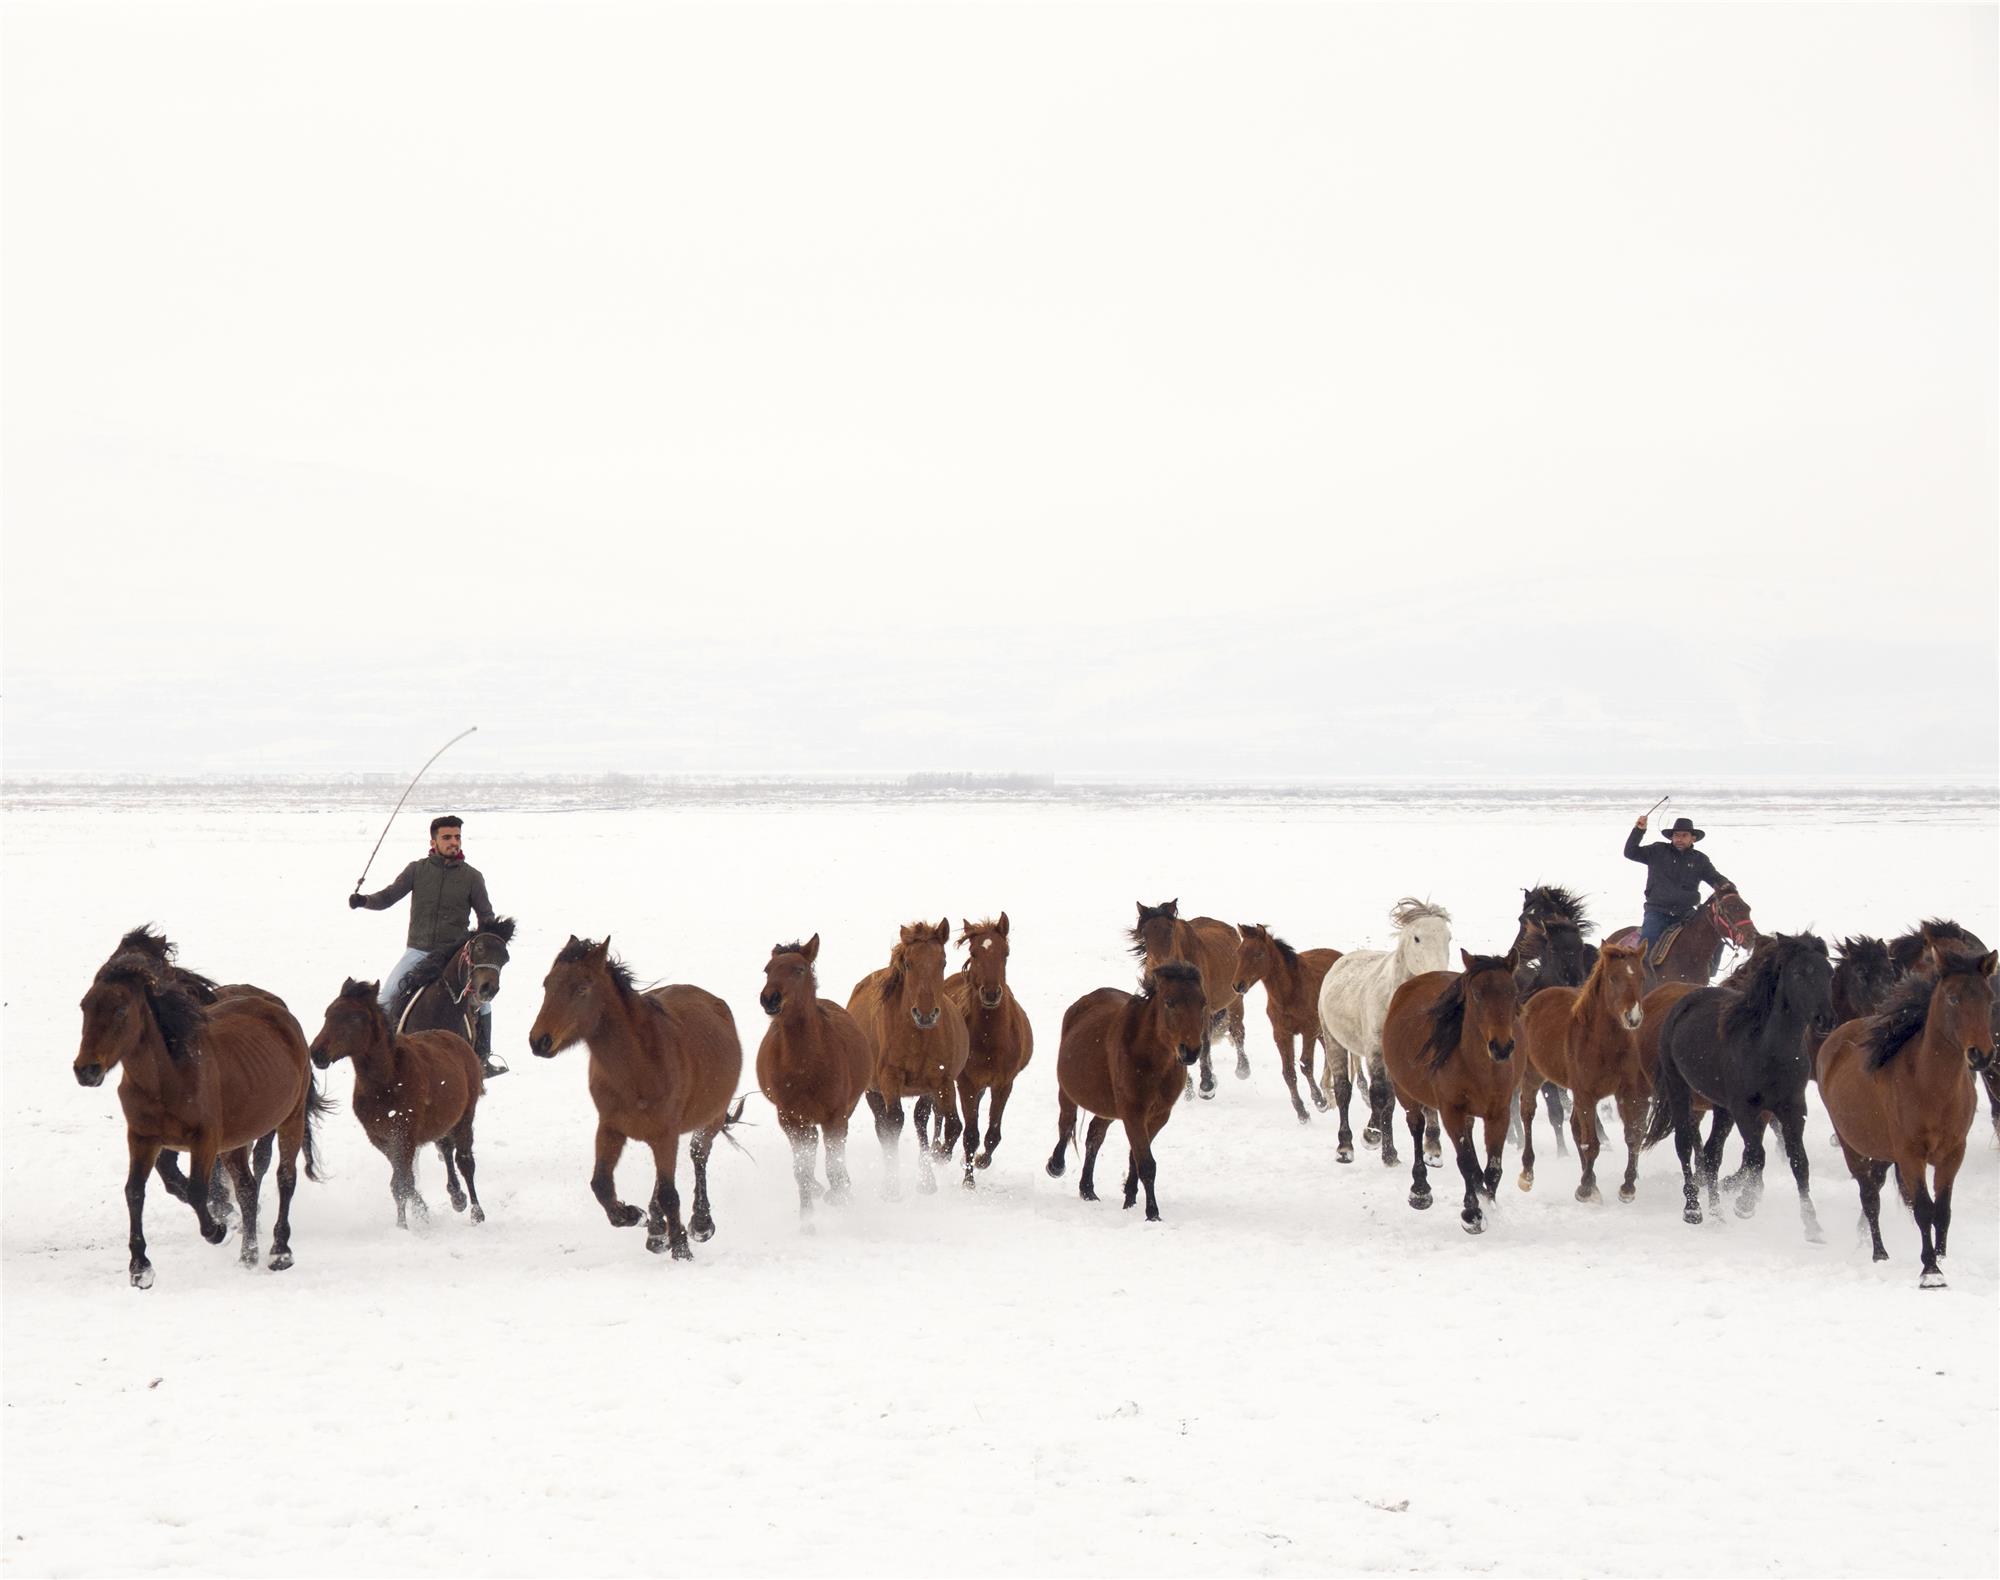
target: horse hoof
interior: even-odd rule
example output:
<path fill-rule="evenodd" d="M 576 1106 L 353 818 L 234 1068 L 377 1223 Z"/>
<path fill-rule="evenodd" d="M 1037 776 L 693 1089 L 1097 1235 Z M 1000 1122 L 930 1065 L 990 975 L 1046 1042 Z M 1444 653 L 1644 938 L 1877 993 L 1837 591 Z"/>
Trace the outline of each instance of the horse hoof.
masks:
<path fill-rule="evenodd" d="M 1202 1100 L 1211 1100 L 1215 1097 L 1217 1088 L 1214 1082 L 1205 1080 L 1199 1087 L 1199 1094 Z"/>
<path fill-rule="evenodd" d="M 1636 1199 L 1636 1186 L 1629 1184 L 1623 1184 L 1618 1191 L 1620 1202 L 1630 1203 Z"/>
<path fill-rule="evenodd" d="M 1477 1216 L 1468 1217 L 1461 1215 L 1461 1227 L 1468 1235 L 1477 1235 L 1483 1233 L 1485 1228 L 1483 1217 Z"/>
<path fill-rule="evenodd" d="M 1372 1147 L 1381 1144 L 1382 1134 L 1380 1127 L 1372 1123 L 1365 1127 L 1363 1134 L 1363 1140 L 1365 1144 Z"/>
<path fill-rule="evenodd" d="M 221 1223 L 212 1221 L 209 1225 L 201 1230 L 203 1239 L 211 1244 L 220 1244 L 228 1237 L 228 1229 Z"/>
<path fill-rule="evenodd" d="M 672 1259 L 678 1261 L 693 1261 L 693 1254 L 691 1248 L 684 1238 L 672 1245 L 671 1250 Z"/>
<path fill-rule="evenodd" d="M 1820 1245 L 1825 1243 L 1825 1235 L 1816 1223 L 1807 1223 L 1804 1232 L 1806 1241 L 1810 1244 Z"/>
<path fill-rule="evenodd" d="M 968 1168 L 961 1180 L 962 1187 L 966 1190 L 976 1190 L 976 1181 L 973 1172 Z"/>
<path fill-rule="evenodd" d="M 260 1266 L 260 1254 L 258 1249 L 254 1244 L 246 1248 L 239 1257 L 239 1264 L 247 1270 L 254 1270 Z"/>
<path fill-rule="evenodd" d="M 1408 1198 L 1409 1204 L 1414 1210 L 1427 1210 L 1433 1203 L 1433 1196 L 1428 1192 L 1420 1193 L 1412 1192 Z"/>
<path fill-rule="evenodd" d="M 631 1204 L 623 1204 L 616 1211 L 615 1224 L 619 1227 L 628 1227 L 635 1226 L 641 1222 L 644 1216 L 641 1210 Z"/>
<path fill-rule="evenodd" d="M 715 1225 L 712 1218 L 689 1222 L 689 1232 L 694 1240 L 698 1242 L 705 1242 L 713 1238 L 715 1231 Z"/>
<path fill-rule="evenodd" d="M 1151 1222 L 1157 1222 L 1161 1221 L 1161 1215 L 1157 1207 L 1149 1206 L 1146 1210 L 1146 1221 Z"/>
<path fill-rule="evenodd" d="M 1385 1148 L 1382 1154 L 1382 1161 L 1385 1167 L 1395 1168 L 1400 1166 L 1400 1157 L 1393 1150 Z"/>
<path fill-rule="evenodd" d="M 893 1201 L 900 1200 L 902 1193 L 900 1185 L 893 1180 L 885 1180 L 880 1188 L 881 1198 L 886 1201 Z"/>
<path fill-rule="evenodd" d="M 150 1289 L 154 1282 L 154 1270 L 149 1263 L 130 1272 L 130 1282 L 132 1287 L 139 1289 Z"/>
<path fill-rule="evenodd" d="M 799 1222 L 799 1231 L 802 1236 L 814 1236 L 817 1232 L 817 1226 L 811 1218 L 802 1216 Z"/>
<path fill-rule="evenodd" d="M 1319 1112 L 1327 1112 L 1331 1106 L 1327 1099 L 1319 1095 L 1314 1095 L 1312 1099 L 1313 1105 Z"/>
<path fill-rule="evenodd" d="M 470 1221 L 476 1224 L 482 1223 L 487 1219 L 482 1207 L 474 1203 L 471 1208 L 470 1215 Z"/>
<path fill-rule="evenodd" d="M 1251 1069 L 1247 1058 L 1239 1055 L 1235 1068 L 1235 1077 L 1240 1080 L 1250 1079 Z"/>
<path fill-rule="evenodd" d="M 1746 1220 L 1753 1216 L 1757 1208 L 1757 1202 L 1754 1196 L 1745 1195 L 1735 1203 L 1734 1210 L 1737 1217 Z"/>
<path fill-rule="evenodd" d="M 1083 1187 L 1078 1191 L 1080 1199 L 1094 1203 L 1100 1199 L 1093 1188 Z"/>
<path fill-rule="evenodd" d="M 1519 1190 L 1526 1192 L 1532 1189 L 1533 1181 L 1532 1171 L 1524 1169 L 1519 1173 L 1516 1183 Z"/>
<path fill-rule="evenodd" d="M 1049 1160 L 1045 1167 L 1045 1171 L 1050 1178 L 1061 1178 L 1065 1172 L 1065 1161 L 1059 1156 Z"/>
<path fill-rule="evenodd" d="M 1690 1225 L 1700 1225 L 1704 1220 L 1702 1210 L 1696 1206 L 1689 1206 L 1684 1209 L 1683 1218 L 1684 1222 Z"/>
<path fill-rule="evenodd" d="M 1338 1148 L 1336 1156 L 1337 1162 L 1350 1165 L 1354 1159 L 1354 1149 L 1351 1142 L 1341 1142 Z"/>
<path fill-rule="evenodd" d="M 1945 1278 L 1941 1271 L 1931 1270 L 1921 1273 L 1919 1288 L 1924 1289 L 1938 1289 L 1947 1287 Z"/>
<path fill-rule="evenodd" d="M 1601 1194 L 1595 1186 L 1580 1186 L 1575 1191 L 1575 1198 L 1578 1202 L 1588 1204 L 1601 1204 Z"/>
<path fill-rule="evenodd" d="M 990 1152 L 983 1152 L 974 1159 L 974 1167 L 981 1170 L 985 1170 L 991 1166 L 992 1156 Z"/>
<path fill-rule="evenodd" d="M 1301 1106 L 1295 1110 L 1297 1119 L 1300 1124 L 1309 1126 L 1311 1123 L 1311 1115 L 1306 1109 Z"/>
<path fill-rule="evenodd" d="M 1427 1148 L 1425 1152 L 1425 1161 L 1427 1166 L 1434 1169 L 1442 1166 L 1443 1160 L 1441 1152 Z"/>
<path fill-rule="evenodd" d="M 289 1269 L 293 1264 L 293 1256 L 289 1250 L 273 1250 L 269 1255 L 266 1265 L 268 1269 L 275 1272 Z"/>
<path fill-rule="evenodd" d="M 468 1207 L 467 1198 L 462 1194 L 454 1193 L 449 1198 L 452 1209 L 456 1212 L 464 1213 Z"/>
<path fill-rule="evenodd" d="M 1875 1250 L 1872 1255 L 1872 1260 L 1876 1262 L 1885 1262 L 1891 1259 L 1886 1250 Z"/>

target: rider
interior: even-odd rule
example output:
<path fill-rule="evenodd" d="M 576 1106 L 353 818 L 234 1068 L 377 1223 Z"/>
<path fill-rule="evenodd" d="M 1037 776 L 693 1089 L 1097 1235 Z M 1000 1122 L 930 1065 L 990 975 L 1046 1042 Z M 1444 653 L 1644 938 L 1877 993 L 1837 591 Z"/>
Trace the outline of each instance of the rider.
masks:
<path fill-rule="evenodd" d="M 347 903 L 351 909 L 385 910 L 408 894 L 412 903 L 405 951 L 381 984 L 379 998 L 385 1012 L 390 1011 L 401 984 L 413 967 L 430 953 L 464 937 L 469 909 L 483 928 L 495 920 L 483 876 L 463 859 L 461 818 L 446 814 L 431 821 L 429 854 L 408 864 L 390 885 L 372 894 L 351 893 Z M 488 1076 L 504 1073 L 505 1067 L 492 1062 L 491 1001 L 481 1002 L 477 1015 L 475 1049 Z"/>
<path fill-rule="evenodd" d="M 1667 930 L 1690 915 L 1700 901 L 1699 885 L 1705 882 L 1717 893 L 1735 886 L 1716 869 L 1708 857 L 1694 850 L 1694 845 L 1706 836 L 1704 831 L 1695 827 L 1690 819 L 1681 815 L 1668 831 L 1668 842 L 1642 846 L 1640 841 L 1648 826 L 1648 817 L 1640 815 L 1623 846 L 1625 858 L 1648 866 L 1641 936 L 1649 952 Z"/>

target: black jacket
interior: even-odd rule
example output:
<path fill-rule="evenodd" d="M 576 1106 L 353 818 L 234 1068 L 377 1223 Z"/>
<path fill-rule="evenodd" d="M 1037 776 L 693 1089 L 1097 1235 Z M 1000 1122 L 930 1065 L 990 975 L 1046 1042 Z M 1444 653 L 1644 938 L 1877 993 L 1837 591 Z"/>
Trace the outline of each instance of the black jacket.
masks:
<path fill-rule="evenodd" d="M 494 916 L 482 875 L 463 860 L 448 861 L 434 852 L 409 864 L 388 887 L 363 897 L 363 905 L 370 910 L 385 910 L 407 894 L 413 898 L 406 947 L 429 952 L 461 939 L 467 931 L 467 912 L 473 912 L 482 926 L 490 924 Z"/>
<path fill-rule="evenodd" d="M 1679 852 L 1670 842 L 1642 846 L 1643 831 L 1634 826 L 1624 845 L 1625 858 L 1648 866 L 1649 873 L 1644 896 L 1645 907 L 1662 910 L 1678 918 L 1694 910 L 1700 901 L 1699 885 L 1705 881 L 1713 890 L 1733 886 L 1697 848 Z"/>

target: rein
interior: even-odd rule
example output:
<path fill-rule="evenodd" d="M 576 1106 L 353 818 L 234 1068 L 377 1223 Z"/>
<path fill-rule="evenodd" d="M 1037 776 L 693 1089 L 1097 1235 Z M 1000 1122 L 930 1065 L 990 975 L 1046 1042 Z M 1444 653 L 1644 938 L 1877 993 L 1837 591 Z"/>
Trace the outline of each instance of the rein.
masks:
<path fill-rule="evenodd" d="M 446 969 L 447 972 L 462 963 L 465 968 L 465 979 L 457 992 L 449 994 L 452 1005 L 460 1007 L 467 1040 L 471 1041 L 473 1037 L 472 1017 L 475 1011 L 463 1008 L 473 980 L 474 966 L 471 957 L 471 947 L 478 934 L 467 938 Z M 418 1002 L 434 987 L 444 988 L 449 992 L 443 972 L 439 977 L 410 996 L 395 1027 L 395 1035 L 403 1035 L 408 1021 Z"/>

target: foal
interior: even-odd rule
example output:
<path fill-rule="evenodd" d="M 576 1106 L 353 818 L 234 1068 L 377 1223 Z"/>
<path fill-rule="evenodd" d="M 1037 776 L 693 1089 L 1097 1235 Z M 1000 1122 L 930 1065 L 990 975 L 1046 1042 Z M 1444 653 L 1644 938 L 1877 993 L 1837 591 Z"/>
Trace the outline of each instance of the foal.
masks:
<path fill-rule="evenodd" d="M 420 1222 L 428 1218 L 428 1208 L 417 1189 L 413 1164 L 418 1147 L 434 1142 L 445 1167 L 452 1209 L 466 1212 L 469 1197 L 472 1222 L 486 1219 L 476 1193 L 473 1148 L 474 1113 L 483 1089 L 481 1065 L 466 1039 L 452 1031 L 436 1030 L 397 1035 L 378 1001 L 379 984 L 347 979 L 325 1013 L 322 1028 L 309 1046 L 313 1064 L 322 1071 L 341 1058 L 351 1059 L 355 1074 L 353 1110 L 372 1144 L 389 1159 L 398 1228 L 407 1228 L 407 1210 L 413 1207 Z"/>
<path fill-rule="evenodd" d="M 852 1188 L 844 1154 L 851 1117 L 874 1072 L 868 1037 L 845 1008 L 818 996 L 814 966 L 821 943 L 817 932 L 807 942 L 773 946 L 759 1003 L 772 1020 L 757 1052 L 757 1080 L 791 1146 L 802 1228 L 808 1229 L 816 1189 L 815 1164 L 820 1135 L 824 1134 L 829 1201 L 845 1201 Z"/>
<path fill-rule="evenodd" d="M 966 1022 L 955 1010 L 950 1014 L 942 986 L 949 925 L 947 918 L 934 927 L 922 921 L 902 927 L 888 966 L 860 980 L 852 991 L 846 1008 L 870 1039 L 874 1073 L 866 1094 L 885 1155 L 884 1196 L 898 1194 L 896 1175 L 905 1096 L 924 1097 L 953 1124 L 957 1123 L 955 1085 L 966 1066 L 969 1052 Z M 937 1189 L 928 1137 L 920 1125 L 918 1135 L 919 1190 L 928 1193 Z"/>
<path fill-rule="evenodd" d="M 1074 1146 L 1078 1109 L 1091 1112 L 1080 1180 L 1080 1197 L 1095 1202 L 1094 1169 L 1099 1149 L 1114 1117 L 1124 1125 L 1130 1151 L 1123 1206 L 1131 1208 L 1143 1183 L 1148 1221 L 1159 1220 L 1152 1144 L 1184 1092 L 1185 1070 L 1200 1058 L 1210 1017 L 1201 972 L 1183 960 L 1157 966 L 1145 976 L 1138 995 L 1106 987 L 1078 998 L 1064 1014 L 1057 1068 L 1059 1090 L 1058 1141 L 1046 1167 L 1050 1176 L 1060 1178 L 1065 1168 L 1065 1149 Z"/>
<path fill-rule="evenodd" d="M 1637 1033 L 1644 1020 L 1642 947 L 1609 942 L 1602 947 L 1585 986 L 1543 988 L 1528 1001 L 1521 1014 L 1524 1054 L 1519 1099 L 1523 1146 L 1520 1189 L 1532 1188 L 1534 1164 L 1532 1133 L 1538 1087 L 1545 1081 L 1570 1091 L 1573 1100 L 1570 1123 L 1583 1173 L 1575 1199 L 1589 1203 L 1601 1202 L 1594 1169 L 1601 1148 L 1597 1104 L 1608 1095 L 1615 1100 L 1625 1134 L 1629 1157 L 1619 1195 L 1624 1202 L 1635 1199 L 1639 1149 L 1643 1143 L 1651 1083 L 1642 1065 Z"/>
<path fill-rule="evenodd" d="M 944 992 L 966 1024 L 969 1054 L 957 1085 L 964 1126 L 965 1186 L 972 1186 L 974 1168 L 988 1168 L 1001 1138 L 1001 1120 L 1018 1076 L 1031 1060 L 1033 1044 L 1030 1022 L 1007 982 L 1009 919 L 1004 910 L 994 920 L 965 921 L 958 941 L 968 949 L 967 967 L 945 980 Z M 981 1151 L 979 1124 L 980 1093 L 992 1091 L 990 1115 Z"/>
<path fill-rule="evenodd" d="M 1978 1104 L 1970 1071 L 1983 1073 L 1994 1063 L 1993 1009 L 1996 956 L 1939 946 L 1934 951 L 1936 978 L 1912 974 L 1879 1015 L 1845 1022 L 1828 1037 L 1818 1056 L 1818 1083 L 1860 1195 L 1876 1261 L 1887 1260 L 1878 1223 L 1882 1180 L 1893 1165 L 1899 1187 L 1919 1226 L 1922 1259 L 1920 1288 L 1943 1287 L 1945 1280 L 1937 1262 L 1945 1255 L 1953 1187 Z M 1935 1190 L 1926 1188 L 1925 1167 L 1934 1170 Z"/>
<path fill-rule="evenodd" d="M 1294 1038 L 1300 1039 L 1296 1070 L 1303 1074 L 1315 1107 L 1323 1111 L 1329 1107 L 1328 1099 L 1313 1078 L 1313 1052 L 1321 1036 L 1318 1008 L 1319 990 L 1328 969 L 1342 955 L 1340 950 L 1322 948 L 1299 951 L 1260 924 L 1243 924 L 1231 988 L 1240 1000 L 1259 981 L 1265 986 L 1267 1013 L 1281 1060 L 1281 1073 L 1300 1124 L 1310 1123 L 1310 1115 L 1300 1098 L 1295 1071 Z"/>
<path fill-rule="evenodd" d="M 691 1260 L 689 1237 L 705 1242 L 716 1231 L 708 1195 L 707 1165 L 715 1139 L 740 1117 L 743 1103 L 728 1107 L 742 1069 L 742 1048 L 727 1003 L 700 988 L 679 983 L 638 991 L 630 969 L 609 954 L 609 938 L 594 942 L 572 936 L 559 952 L 544 982 L 544 999 L 528 1035 L 532 1053 L 547 1059 L 582 1041 L 589 1049 L 588 1086 L 599 1115 L 591 1189 L 613 1227 L 629 1227 L 646 1218 L 648 1251 Z M 645 1212 L 618 1199 L 613 1174 L 629 1138 L 651 1148 L 656 1184 Z M 676 1177 L 679 1138 L 686 1133 L 696 1181 L 692 1216 L 683 1227 Z"/>
<path fill-rule="evenodd" d="M 1464 972 L 1428 972 L 1404 981 L 1392 996 L 1382 1032 L 1383 1065 L 1395 1095 L 1404 1108 L 1413 1143 L 1411 1207 L 1426 1210 L 1432 1203 L 1423 1143 L 1428 1109 L 1439 1112 L 1443 1134 L 1451 1139 L 1465 1189 L 1460 1222 L 1467 1233 L 1478 1234 L 1486 1227 L 1478 1196 L 1492 1199 L 1497 1189 L 1516 1080 L 1517 998 L 1512 957 L 1476 956 L 1460 950 Z M 1481 1171 L 1471 1137 L 1474 1118 L 1484 1121 L 1488 1166 Z"/>

